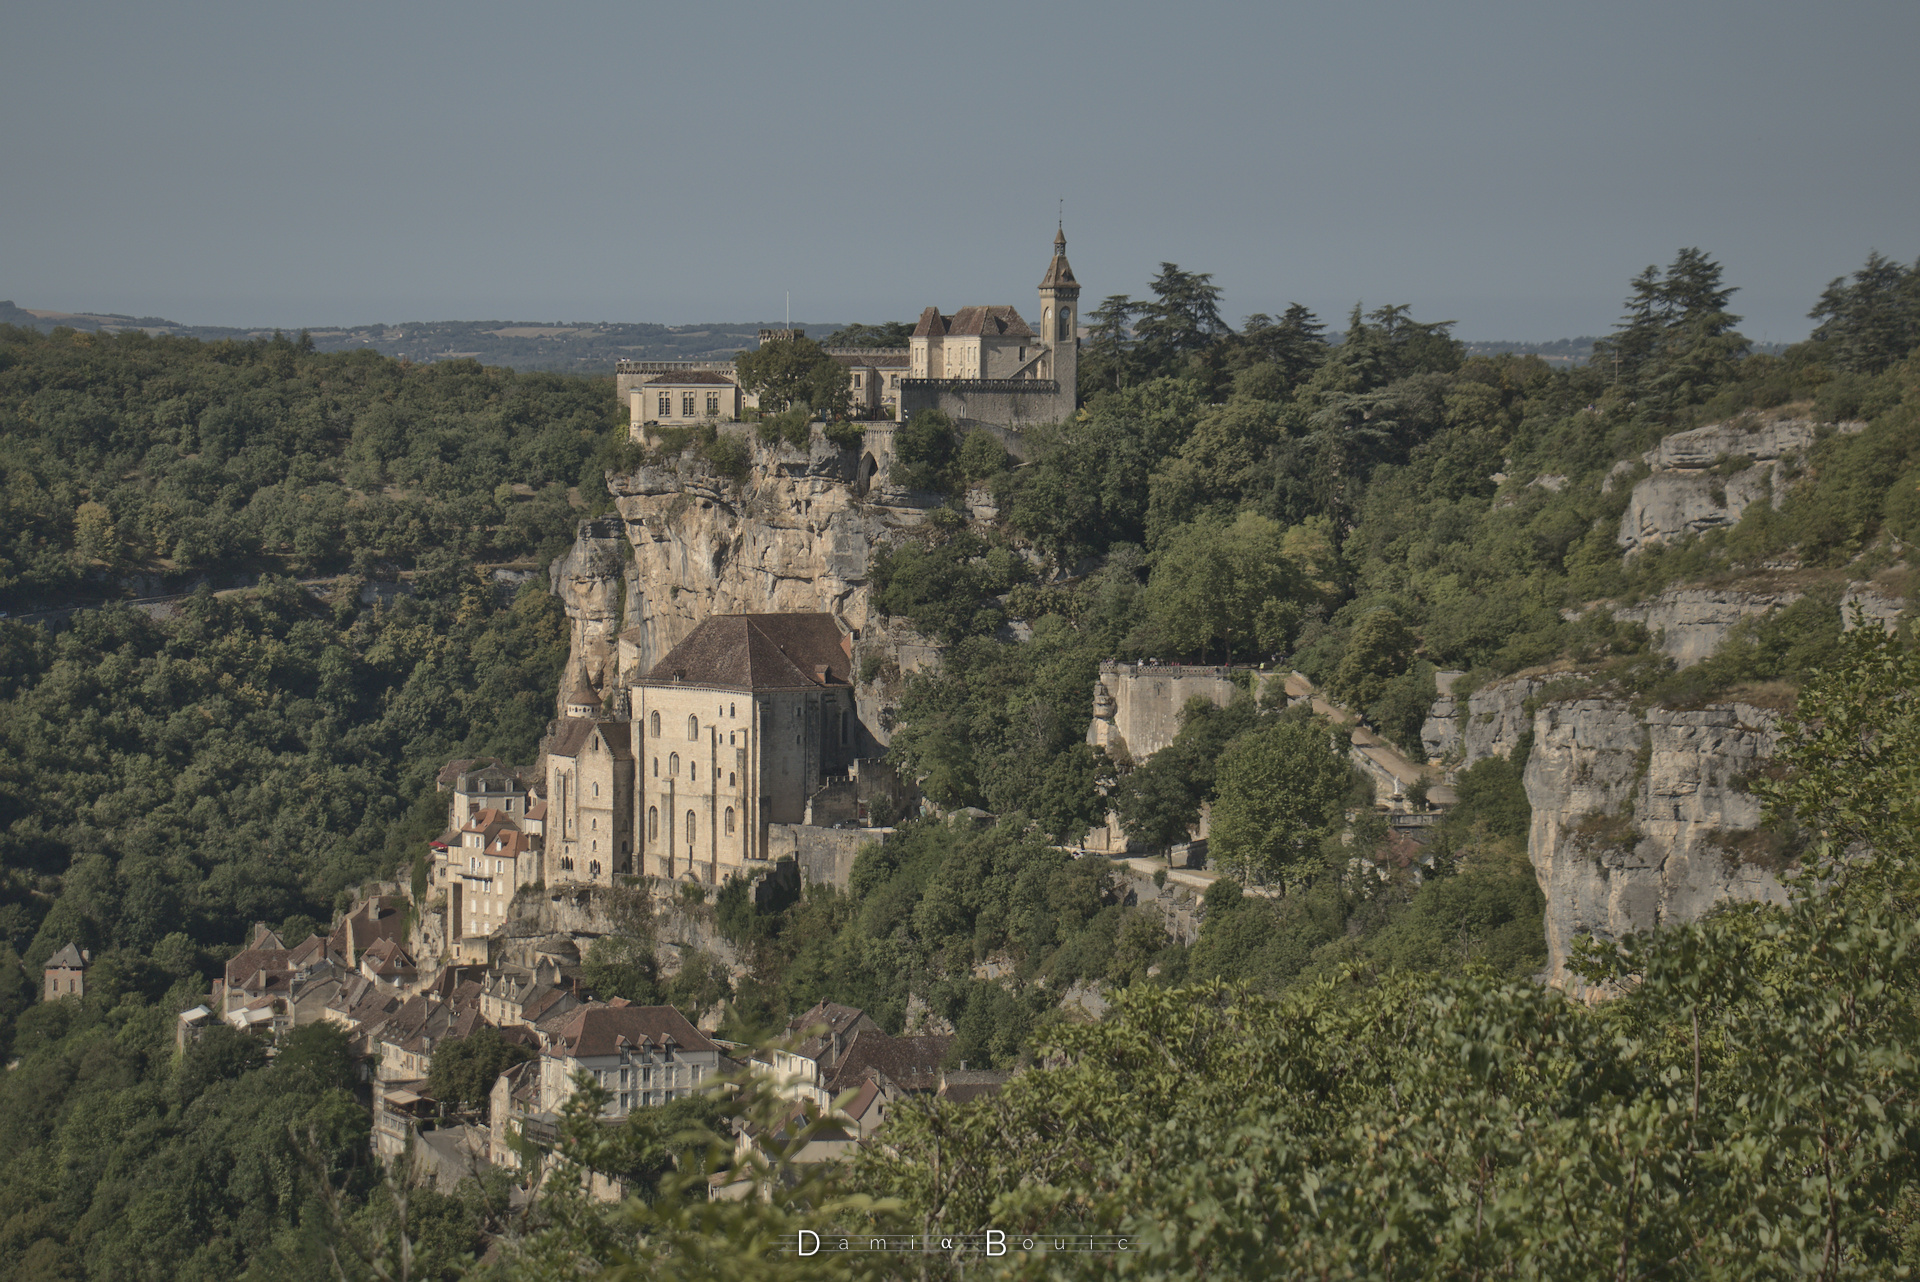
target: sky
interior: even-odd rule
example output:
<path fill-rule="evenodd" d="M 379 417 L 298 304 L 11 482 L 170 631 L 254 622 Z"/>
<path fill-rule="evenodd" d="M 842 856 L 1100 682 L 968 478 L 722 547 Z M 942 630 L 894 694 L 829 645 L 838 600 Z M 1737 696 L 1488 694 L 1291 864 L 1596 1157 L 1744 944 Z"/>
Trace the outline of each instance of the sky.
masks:
<path fill-rule="evenodd" d="M 1908 262 L 1920 257 L 1920 3 L 1891 2 L 1318 3 L 728 4 L 559 3 L 241 4 L 5 0 L 0 48 L 0 295 L 22 306 L 164 316 L 187 324 L 316 326 L 443 319 L 728 321 L 793 317 L 818 321 L 910 319 L 925 307 L 1009 302 L 1031 312 L 1063 200 L 1070 258 L 1087 298 L 1142 293 L 1162 261 L 1213 274 L 1229 320 L 1301 301 L 1337 324 L 1355 303 L 1409 303 L 1417 320 L 1454 320 L 1461 338 L 1536 340 L 1606 332 L 1636 271 L 1697 245 L 1723 264 L 1748 336 L 1773 343 L 1805 337 L 1819 291 L 1877 250 Z"/>

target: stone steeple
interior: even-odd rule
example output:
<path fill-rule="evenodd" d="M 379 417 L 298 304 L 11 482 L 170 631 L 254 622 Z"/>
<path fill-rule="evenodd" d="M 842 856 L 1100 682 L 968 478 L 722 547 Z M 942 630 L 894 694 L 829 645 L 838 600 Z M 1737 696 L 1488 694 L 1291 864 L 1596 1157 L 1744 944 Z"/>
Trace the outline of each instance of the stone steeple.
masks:
<path fill-rule="evenodd" d="M 1066 256 L 1066 240 L 1062 223 L 1053 241 L 1053 254 L 1039 287 L 1041 314 L 1040 336 L 1050 351 L 1048 376 L 1058 381 L 1063 402 L 1071 413 L 1077 378 L 1077 306 L 1080 289 Z"/>

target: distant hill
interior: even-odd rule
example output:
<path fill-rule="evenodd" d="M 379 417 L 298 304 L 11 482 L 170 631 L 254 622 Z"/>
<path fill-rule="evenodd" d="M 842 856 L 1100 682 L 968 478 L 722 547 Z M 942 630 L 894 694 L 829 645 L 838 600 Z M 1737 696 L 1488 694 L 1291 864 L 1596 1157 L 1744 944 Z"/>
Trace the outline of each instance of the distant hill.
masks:
<path fill-rule="evenodd" d="M 518 370 L 555 370 L 579 373 L 611 373 L 617 360 L 727 360 L 738 350 L 755 346 L 759 329 L 786 323 L 767 321 L 670 326 L 647 323 L 510 321 L 487 320 L 414 322 L 307 330 L 318 350 L 331 352 L 366 347 L 388 356 L 423 362 L 465 358 Z M 19 307 L 10 301 L 0 301 L 0 322 L 47 330 L 60 326 L 113 332 L 133 328 L 210 340 L 270 337 L 276 329 L 190 326 L 162 318 L 103 313 L 74 313 Z M 1593 355 L 1594 335 L 1538 342 L 1466 340 L 1468 355 L 1533 354 L 1556 366 L 1582 365 Z M 843 327 L 838 323 L 798 323 L 820 339 Z M 1753 351 L 1778 353 L 1786 344 L 1755 344 Z M 297 333 L 299 326 L 285 326 L 280 332 Z"/>
<path fill-rule="evenodd" d="M 675 326 L 597 322 L 539 322 L 490 320 L 421 322 L 307 330 L 318 350 L 327 352 L 364 348 L 420 362 L 465 358 L 518 370 L 556 370 L 579 373 L 611 373 L 616 362 L 624 359 L 669 360 L 728 359 L 737 350 L 754 346 L 759 328 L 782 325 L 779 321 L 716 323 Z M 19 307 L 10 301 L 0 301 L 0 322 L 48 331 L 60 325 L 93 332 L 141 329 L 154 334 L 176 334 L 212 341 L 272 336 L 276 329 L 184 325 L 164 318 L 102 313 L 75 313 Z M 841 327 L 836 324 L 805 324 L 805 329 L 823 335 Z M 285 326 L 280 332 L 298 333 L 298 326 Z"/>

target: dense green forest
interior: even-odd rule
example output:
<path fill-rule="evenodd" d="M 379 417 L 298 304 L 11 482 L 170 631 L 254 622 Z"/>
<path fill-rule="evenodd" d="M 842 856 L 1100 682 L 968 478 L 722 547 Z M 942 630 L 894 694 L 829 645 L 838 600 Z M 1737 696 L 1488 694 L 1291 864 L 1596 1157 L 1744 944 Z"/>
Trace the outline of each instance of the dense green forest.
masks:
<path fill-rule="evenodd" d="M 594 459 L 619 421 L 608 382 L 485 368 L 467 360 L 415 366 L 362 352 L 326 356 L 293 339 L 209 343 L 125 333 L 113 336 L 62 330 L 49 335 L 0 326 L 0 608 L 18 609 L 118 593 L 118 580 L 136 572 L 174 584 L 245 572 L 393 574 L 434 550 L 470 561 L 549 560 L 571 541 L 574 517 L 568 487 L 605 493 Z"/>

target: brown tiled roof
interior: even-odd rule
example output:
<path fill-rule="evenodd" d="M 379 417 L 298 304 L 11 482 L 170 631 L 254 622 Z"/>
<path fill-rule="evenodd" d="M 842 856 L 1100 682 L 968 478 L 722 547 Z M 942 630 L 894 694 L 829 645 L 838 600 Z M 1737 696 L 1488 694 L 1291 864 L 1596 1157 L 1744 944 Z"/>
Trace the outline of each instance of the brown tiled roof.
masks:
<path fill-rule="evenodd" d="M 240 987 L 261 971 L 284 971 L 288 964 L 289 950 L 277 948 L 256 949 L 250 948 L 237 954 L 227 962 L 224 973 L 229 988 Z"/>
<path fill-rule="evenodd" d="M 832 1095 L 855 1087 L 873 1069 L 903 1089 L 933 1090 L 938 1086 L 940 1063 L 956 1039 L 951 1035 L 934 1035 L 897 1038 L 867 1030 L 857 1032 L 836 1067 L 827 1088 Z"/>
<path fill-rule="evenodd" d="M 530 820 L 542 821 L 546 819 L 548 811 L 547 801 L 543 799 L 529 807 L 525 817 Z"/>
<path fill-rule="evenodd" d="M 695 1051 L 718 1050 L 716 1046 L 677 1010 L 670 1006 L 590 1006 L 577 1011 L 558 1031 L 551 1053 L 578 1058 L 616 1054 L 622 1037 L 628 1045 L 660 1047 L 669 1037 L 680 1049 Z"/>
<path fill-rule="evenodd" d="M 827 684 L 850 684 L 852 647 L 830 614 L 815 612 L 725 615 L 707 619 L 651 669 L 641 683 L 656 685 L 679 683 L 743 690 L 818 688 L 817 668 L 827 668 Z"/>
<path fill-rule="evenodd" d="M 924 309 L 913 332 L 913 337 L 944 336 L 948 331 L 950 318 L 942 315 L 936 306 Z"/>
<path fill-rule="evenodd" d="M 735 384 L 735 379 L 725 373 L 706 371 L 684 371 L 664 374 L 643 380 L 643 386 L 663 388 L 690 385 L 720 385 L 731 386 Z"/>
<path fill-rule="evenodd" d="M 582 704 L 594 707 L 600 706 L 601 696 L 590 684 L 584 681 L 579 681 L 567 697 L 567 704 Z"/>
<path fill-rule="evenodd" d="M 264 923 L 256 923 L 254 936 L 247 946 L 251 949 L 263 949 L 284 950 L 288 947 L 279 936 Z"/>
<path fill-rule="evenodd" d="M 959 309 L 950 320 L 948 331 L 950 335 L 978 335 L 1013 338 L 1033 338 L 1031 330 L 1015 308 L 1009 305 L 988 306 L 972 306 Z"/>
<path fill-rule="evenodd" d="M 460 775 L 478 762 L 490 760 L 485 758 L 478 759 L 456 759 L 443 766 L 436 776 L 436 783 L 439 788 L 444 790 L 452 787 Z"/>
<path fill-rule="evenodd" d="M 368 946 L 362 956 L 363 963 L 370 963 L 377 975 L 394 975 L 415 970 L 414 963 L 402 947 L 395 940 L 383 938 Z"/>
<path fill-rule="evenodd" d="M 335 951 L 348 956 L 351 943 L 351 956 L 357 960 L 359 953 L 376 940 L 381 938 L 398 939 L 404 932 L 405 918 L 400 906 L 405 902 L 396 896 L 380 896 L 365 901 L 333 929 L 328 942 Z"/>

